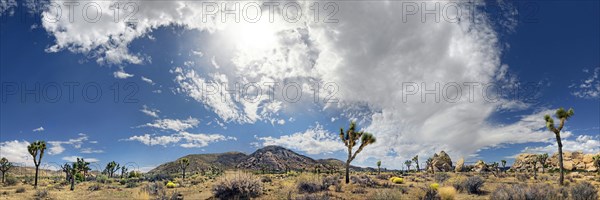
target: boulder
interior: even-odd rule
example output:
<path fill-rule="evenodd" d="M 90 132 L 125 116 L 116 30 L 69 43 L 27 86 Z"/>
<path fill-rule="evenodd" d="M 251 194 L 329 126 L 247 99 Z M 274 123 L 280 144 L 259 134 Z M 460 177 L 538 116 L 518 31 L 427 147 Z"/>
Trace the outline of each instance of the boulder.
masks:
<path fill-rule="evenodd" d="M 484 161 L 480 160 L 478 161 L 477 161 L 472 170 L 476 172 L 480 172 L 487 171 L 487 166 Z"/>
<path fill-rule="evenodd" d="M 459 159 L 457 163 L 455 168 L 455 172 L 463 172 L 465 167 L 464 166 L 464 158 L 460 158 L 462 159 Z"/>
<path fill-rule="evenodd" d="M 563 154 L 563 166 L 566 171 L 582 170 L 591 172 L 599 170 L 593 165 L 593 157 L 599 154 L 585 154 L 581 151 L 573 152 L 564 151 Z M 536 158 L 536 154 L 523 153 L 518 155 L 515 159 L 515 163 L 511 167 L 512 170 L 519 171 L 531 171 L 533 167 L 532 163 Z M 548 169 L 558 169 L 558 154 L 554 153 L 547 161 Z M 541 170 L 541 164 L 539 163 L 537 164 L 538 170 Z"/>
<path fill-rule="evenodd" d="M 520 154 L 515 158 L 515 162 L 514 163 L 511 167 L 512 170 L 515 171 L 521 172 L 532 171 L 533 167 L 533 161 L 537 161 L 536 154 L 524 153 L 525 154 Z M 535 166 L 539 169 L 541 166 L 539 163 Z"/>
<path fill-rule="evenodd" d="M 443 151 L 442 150 L 439 154 L 435 154 L 433 155 L 431 165 L 427 165 L 427 169 L 432 169 L 436 172 L 448 172 L 453 170 L 452 163 L 451 159 L 448 154 Z"/>

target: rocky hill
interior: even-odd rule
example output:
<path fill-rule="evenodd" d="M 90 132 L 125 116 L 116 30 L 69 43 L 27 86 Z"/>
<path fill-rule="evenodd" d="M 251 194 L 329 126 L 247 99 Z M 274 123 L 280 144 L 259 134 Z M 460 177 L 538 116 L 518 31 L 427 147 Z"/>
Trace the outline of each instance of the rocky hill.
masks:
<path fill-rule="evenodd" d="M 211 167 L 216 167 L 223 170 L 234 169 L 264 170 L 274 172 L 285 172 L 286 170 L 307 171 L 313 171 L 318 168 L 321 172 L 342 171 L 345 169 L 345 162 L 337 159 L 325 159 L 315 160 L 309 157 L 297 153 L 291 150 L 278 146 L 267 146 L 257 150 L 253 153 L 249 155 L 238 152 L 233 152 L 210 154 L 196 154 L 188 155 L 171 162 L 165 163 L 148 172 L 151 173 L 178 173 L 180 169 L 177 163 L 181 158 L 188 158 L 190 161 L 190 165 L 187 169 L 188 172 L 194 173 L 203 170 L 207 170 Z M 376 171 L 372 168 L 364 168 L 351 166 L 351 169 L 357 171 Z"/>
<path fill-rule="evenodd" d="M 599 154 L 585 154 L 580 151 L 578 152 L 563 152 L 563 161 L 564 169 L 568 171 L 582 170 L 585 171 L 595 171 L 599 170 L 593 165 L 593 156 L 597 155 Z M 512 170 L 519 171 L 531 171 L 533 168 L 533 163 L 536 158 L 536 154 L 523 153 L 517 156 L 514 163 L 511 168 Z M 548 167 L 545 169 L 558 169 L 558 154 L 556 153 L 547 159 L 547 163 Z M 536 166 L 538 171 L 542 170 L 541 164 L 538 162 Z"/>
<path fill-rule="evenodd" d="M 149 171 L 148 173 L 178 173 L 180 170 L 178 163 L 179 159 L 186 158 L 190 160 L 190 164 L 187 168 L 188 172 L 198 172 L 202 170 L 206 170 L 212 167 L 216 167 L 220 169 L 233 169 L 239 163 L 247 158 L 246 154 L 239 152 L 225 152 L 227 153 L 205 154 L 194 154 L 185 156 L 171 162 L 165 163 Z"/>

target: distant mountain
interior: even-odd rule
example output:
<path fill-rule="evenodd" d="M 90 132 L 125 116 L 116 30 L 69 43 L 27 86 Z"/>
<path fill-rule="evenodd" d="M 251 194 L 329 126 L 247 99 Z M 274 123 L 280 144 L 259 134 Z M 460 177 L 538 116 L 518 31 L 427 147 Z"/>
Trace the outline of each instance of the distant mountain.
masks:
<path fill-rule="evenodd" d="M 316 160 L 280 146 L 266 146 L 249 155 L 238 152 L 232 152 L 212 154 L 194 154 L 181 157 L 190 159 L 190 165 L 187 169 L 188 172 L 195 172 L 203 169 L 207 169 L 212 166 L 222 169 L 239 169 L 262 170 L 283 172 L 287 170 L 299 170 L 313 171 L 317 166 L 322 172 L 333 171 L 343 171 L 345 168 L 345 162 L 334 158 Z M 149 173 L 179 173 L 180 171 L 177 161 L 182 158 L 177 159 L 177 160 L 163 164 L 149 171 Z M 374 169 L 351 166 L 351 169 L 358 171 L 374 171 Z"/>
<path fill-rule="evenodd" d="M 188 172 L 194 172 L 201 171 L 201 169 L 208 169 L 212 166 L 222 169 L 233 169 L 239 163 L 247 158 L 246 154 L 239 152 L 225 152 L 227 153 L 205 154 L 193 154 L 182 157 L 176 160 L 171 162 L 165 163 L 149 171 L 148 173 L 168 173 L 166 174 L 176 173 L 180 172 L 178 161 L 183 158 L 189 158 L 190 164 L 187 169 Z"/>
<path fill-rule="evenodd" d="M 321 167 L 321 163 L 318 162 L 313 159 L 290 150 L 279 146 L 267 146 L 260 149 L 249 155 L 246 159 L 237 165 L 237 168 L 246 169 L 252 169 L 256 170 L 265 169 L 272 171 L 285 171 L 286 169 L 293 170 L 311 170 L 317 167 Z"/>

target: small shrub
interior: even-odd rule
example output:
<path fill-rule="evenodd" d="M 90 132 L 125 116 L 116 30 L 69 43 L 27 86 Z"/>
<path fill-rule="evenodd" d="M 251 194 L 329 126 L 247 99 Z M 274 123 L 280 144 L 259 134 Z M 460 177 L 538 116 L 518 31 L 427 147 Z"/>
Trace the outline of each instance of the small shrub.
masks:
<path fill-rule="evenodd" d="M 138 185 L 136 182 L 130 181 L 128 183 L 127 181 L 126 188 L 136 188 Z"/>
<path fill-rule="evenodd" d="M 229 175 L 219 178 L 213 186 L 212 190 L 215 197 L 221 199 L 247 199 L 259 196 L 262 191 L 262 186 L 259 178 L 251 174 L 247 173 L 241 173 L 233 175 Z"/>
<path fill-rule="evenodd" d="M 23 187 L 18 188 L 16 189 L 16 193 L 23 193 L 27 190 Z"/>
<path fill-rule="evenodd" d="M 449 179 L 450 177 L 450 175 L 446 173 L 436 173 L 434 176 L 434 180 L 438 183 L 442 183 Z"/>
<path fill-rule="evenodd" d="M 376 190 L 374 195 L 372 198 L 375 200 L 397 200 L 402 198 L 402 192 L 398 190 L 390 189 L 378 189 L 380 190 Z"/>
<path fill-rule="evenodd" d="M 328 194 L 326 193 L 321 195 L 317 194 L 307 194 L 296 197 L 295 200 L 328 200 L 330 199 Z"/>
<path fill-rule="evenodd" d="M 44 189 L 45 190 L 37 190 L 34 195 L 34 199 L 38 200 L 47 199 L 48 197 L 48 191 Z"/>
<path fill-rule="evenodd" d="M 351 192 L 353 194 L 365 194 L 368 192 L 362 187 L 356 187 L 358 188 L 354 188 Z"/>
<path fill-rule="evenodd" d="M 478 176 L 474 176 L 466 179 L 463 184 L 463 188 L 470 194 L 480 194 L 481 190 L 482 185 L 483 187 L 485 180 Z"/>
<path fill-rule="evenodd" d="M 101 185 L 99 184 L 96 184 L 92 185 L 88 187 L 88 191 L 97 191 L 101 189 Z"/>
<path fill-rule="evenodd" d="M 396 184 L 400 184 L 404 183 L 404 182 L 403 178 L 395 177 L 394 176 L 391 180 L 391 182 L 395 183 Z"/>
<path fill-rule="evenodd" d="M 175 188 L 177 185 L 171 181 L 169 181 L 168 183 L 167 181 L 166 187 L 169 188 Z"/>
<path fill-rule="evenodd" d="M 448 181 L 452 187 L 453 186 L 458 192 L 460 192 L 464 191 L 463 182 L 466 180 L 463 178 L 459 177 L 455 177 L 448 180 Z"/>
<path fill-rule="evenodd" d="M 16 177 L 12 176 L 8 176 L 8 174 L 5 178 L 5 180 L 4 184 L 7 186 L 13 186 L 17 184 L 19 180 Z"/>
<path fill-rule="evenodd" d="M 453 187 L 443 187 L 438 189 L 438 193 L 441 199 L 442 200 L 451 200 L 455 199 L 455 196 L 457 192 L 455 188 Z"/>
<path fill-rule="evenodd" d="M 525 182 L 530 179 L 529 178 L 526 174 L 521 173 L 517 173 L 519 174 L 516 174 L 516 177 L 518 181 L 523 182 Z"/>
<path fill-rule="evenodd" d="M 142 190 L 147 192 L 148 194 L 153 195 L 157 195 L 166 193 L 163 185 L 159 183 L 154 182 L 150 182 L 152 183 L 147 184 Z"/>
<path fill-rule="evenodd" d="M 573 200 L 595 200 L 599 199 L 597 190 L 594 186 L 587 182 L 581 182 L 577 184 L 576 184 L 571 187 L 571 195 Z"/>
<path fill-rule="evenodd" d="M 428 187 L 423 187 L 425 188 L 420 188 L 416 189 L 414 195 L 413 199 L 426 200 L 439 200 L 440 198 L 437 191 Z"/>
<path fill-rule="evenodd" d="M 264 183 L 268 183 L 272 182 L 271 178 L 268 176 L 262 176 L 261 178 L 261 182 Z"/>
<path fill-rule="evenodd" d="M 564 188 L 556 188 L 550 185 L 546 184 L 537 184 L 528 186 L 526 185 L 501 185 L 494 190 L 490 195 L 490 199 L 499 200 L 529 199 L 560 200 L 568 199 L 568 194 Z"/>
<path fill-rule="evenodd" d="M 108 181 L 110 181 L 106 175 L 99 174 L 101 175 L 96 176 L 96 181 L 100 183 L 106 184 L 107 183 L 111 183 Z"/>
<path fill-rule="evenodd" d="M 437 190 L 438 190 L 439 186 L 439 184 L 437 183 L 432 183 L 432 185 L 431 183 L 429 187 L 432 189 Z"/>
<path fill-rule="evenodd" d="M 384 180 L 388 180 L 390 177 L 390 175 L 388 174 L 380 174 L 376 176 L 377 179 Z"/>

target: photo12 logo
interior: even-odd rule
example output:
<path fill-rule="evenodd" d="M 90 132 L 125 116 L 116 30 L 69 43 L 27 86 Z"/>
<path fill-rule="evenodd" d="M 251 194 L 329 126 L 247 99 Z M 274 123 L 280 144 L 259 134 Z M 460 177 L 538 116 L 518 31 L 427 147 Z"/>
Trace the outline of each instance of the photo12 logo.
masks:
<path fill-rule="evenodd" d="M 139 86 L 133 82 L 119 83 L 121 82 L 115 82 L 109 85 L 102 85 L 96 82 L 65 82 L 61 83 L 55 82 L 42 83 L 38 82 L 33 83 L 15 82 L 2 82 L 1 87 L 1 99 L 2 103 L 18 102 L 23 104 L 28 103 L 54 103 L 64 101 L 71 103 L 77 102 L 81 100 L 88 103 L 95 103 L 101 101 L 104 95 L 110 95 L 110 99 L 115 103 L 137 103 L 140 101 L 135 97 L 139 90 Z"/>

